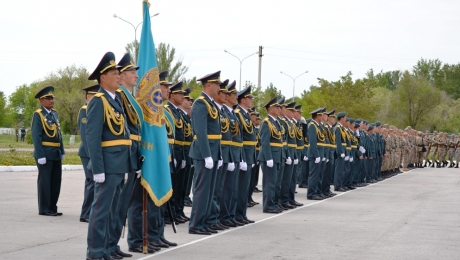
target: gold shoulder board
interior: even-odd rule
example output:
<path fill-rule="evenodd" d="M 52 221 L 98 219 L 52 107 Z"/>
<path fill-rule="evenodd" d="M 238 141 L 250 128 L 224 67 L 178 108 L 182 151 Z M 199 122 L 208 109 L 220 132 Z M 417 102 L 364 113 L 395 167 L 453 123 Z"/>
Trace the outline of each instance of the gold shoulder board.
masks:
<path fill-rule="evenodd" d="M 96 97 L 101 97 L 105 94 L 103 93 L 99 93 L 101 92 L 97 93 L 93 96 Z"/>

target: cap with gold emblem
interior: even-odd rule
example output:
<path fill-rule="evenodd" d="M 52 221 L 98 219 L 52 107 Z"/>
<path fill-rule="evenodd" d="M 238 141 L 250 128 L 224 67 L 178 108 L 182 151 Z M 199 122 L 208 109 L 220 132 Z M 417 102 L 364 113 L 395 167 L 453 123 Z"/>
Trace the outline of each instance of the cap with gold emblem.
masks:
<path fill-rule="evenodd" d="M 118 69 L 119 67 L 115 62 L 115 57 L 114 53 L 110 52 L 107 52 L 102 58 L 100 62 L 96 68 L 93 72 L 88 78 L 88 80 L 98 80 L 101 75 L 105 72 L 114 69 Z"/>
<path fill-rule="evenodd" d="M 35 96 L 36 99 L 40 99 L 48 97 L 54 97 L 54 87 L 52 86 L 47 86 L 39 91 Z"/>
<path fill-rule="evenodd" d="M 134 62 L 131 57 L 129 53 L 126 53 L 119 62 L 118 64 L 120 73 L 125 71 L 132 70 L 137 70 L 140 68 L 137 66 L 135 66 Z"/>
<path fill-rule="evenodd" d="M 229 93 L 235 93 L 237 92 L 236 87 L 236 80 L 233 81 L 233 82 L 228 85 L 228 89 Z"/>
<path fill-rule="evenodd" d="M 100 85 L 91 85 L 93 86 L 89 86 L 82 89 L 84 91 L 86 91 L 86 94 L 96 94 L 98 91 L 100 87 Z"/>
<path fill-rule="evenodd" d="M 159 75 L 159 84 L 164 85 L 172 85 L 172 82 L 169 82 L 168 76 L 169 74 L 169 72 L 165 70 L 165 71 L 160 72 Z"/>
<path fill-rule="evenodd" d="M 225 80 L 224 81 L 220 83 L 220 87 L 219 91 L 225 93 L 225 94 L 229 94 L 230 93 L 227 86 L 228 86 L 228 84 L 229 80 L 227 79 Z"/>
<path fill-rule="evenodd" d="M 293 111 L 298 112 L 302 113 L 302 105 L 300 104 L 295 106 L 295 110 Z"/>
<path fill-rule="evenodd" d="M 185 94 L 185 92 L 182 88 L 183 86 L 183 82 L 181 81 L 177 83 L 170 87 L 171 92 L 169 93 L 172 94 Z"/>
<path fill-rule="evenodd" d="M 199 81 L 203 84 L 210 82 L 210 83 L 214 83 L 221 84 L 222 82 L 220 80 L 220 75 L 221 71 L 217 71 L 217 72 L 212 73 L 205 76 L 199 79 L 196 80 Z"/>
<path fill-rule="evenodd" d="M 295 108 L 296 102 L 291 102 L 286 104 L 286 109 L 289 110 L 295 110 Z"/>
<path fill-rule="evenodd" d="M 279 99 L 277 100 L 279 101 L 277 101 L 280 106 L 284 106 L 285 108 L 286 104 L 285 101 L 285 97 L 283 96 Z"/>
<path fill-rule="evenodd" d="M 251 98 L 255 97 L 251 94 L 251 88 L 253 87 L 249 86 L 247 87 L 241 91 L 240 90 L 237 94 L 238 96 L 238 101 L 242 99 L 243 98 Z"/>
<path fill-rule="evenodd" d="M 191 91 L 191 90 L 189 87 L 184 90 L 185 94 L 184 92 L 184 98 L 191 99 L 190 95 Z"/>
<path fill-rule="evenodd" d="M 278 102 L 278 98 L 276 97 L 272 98 L 264 107 L 268 110 L 268 108 L 273 106 L 280 107 L 280 104 Z"/>

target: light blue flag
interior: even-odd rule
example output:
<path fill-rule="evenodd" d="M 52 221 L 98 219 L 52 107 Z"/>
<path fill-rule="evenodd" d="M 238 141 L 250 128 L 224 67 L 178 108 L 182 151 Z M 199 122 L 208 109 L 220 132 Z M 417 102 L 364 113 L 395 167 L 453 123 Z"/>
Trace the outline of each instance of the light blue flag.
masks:
<path fill-rule="evenodd" d="M 141 107 L 144 118 L 142 123 L 141 140 L 141 153 L 145 158 L 142 167 L 142 175 L 141 184 L 148 192 L 155 205 L 160 206 L 167 202 L 170 198 L 172 194 L 172 187 L 170 173 L 169 163 L 171 159 L 165 124 L 165 118 L 162 95 L 159 83 L 159 73 L 156 56 L 154 43 L 151 31 L 151 26 L 148 0 L 143 0 L 143 22 L 139 50 L 138 56 L 139 76 L 140 76 L 136 96 L 137 101 Z"/>

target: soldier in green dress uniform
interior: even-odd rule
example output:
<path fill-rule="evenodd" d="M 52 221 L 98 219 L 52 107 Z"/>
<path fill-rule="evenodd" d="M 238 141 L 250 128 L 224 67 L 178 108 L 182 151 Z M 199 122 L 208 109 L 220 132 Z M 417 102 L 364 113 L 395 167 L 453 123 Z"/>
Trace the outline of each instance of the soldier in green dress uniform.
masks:
<path fill-rule="evenodd" d="M 86 138 L 90 155 L 92 172 L 95 183 L 94 188 L 94 201 L 92 206 L 89 220 L 87 242 L 87 259 L 92 259 L 111 258 L 108 248 L 109 230 L 109 216 L 115 214 L 117 205 L 113 203 L 115 197 L 119 196 L 118 194 L 128 178 L 128 173 L 132 171 L 130 160 L 130 147 L 132 142 L 129 138 L 130 133 L 127 127 L 126 117 L 122 107 L 121 100 L 117 99 L 116 91 L 119 87 L 119 73 L 114 54 L 108 51 L 103 57 L 99 64 L 88 79 L 98 81 L 100 88 L 88 104 L 87 113 L 87 118 Z"/>
<path fill-rule="evenodd" d="M 82 141 L 79 148 L 78 154 L 81 159 L 83 167 L 85 174 L 85 181 L 84 198 L 81 211 L 80 218 L 80 222 L 89 222 L 89 218 L 91 207 L 94 197 L 94 184 L 92 171 L 88 168 L 88 164 L 90 160 L 88 148 L 86 140 L 86 134 L 87 112 L 87 105 L 91 98 L 96 94 L 99 89 L 99 85 L 94 85 L 82 89 L 86 92 L 86 101 L 85 105 L 80 108 L 78 115 L 78 128 L 80 133 L 81 141 Z"/>
<path fill-rule="evenodd" d="M 58 212 L 57 203 L 59 198 L 62 178 L 62 161 L 65 155 L 58 115 L 54 108 L 54 87 L 48 86 L 39 91 L 35 96 L 36 99 L 39 99 L 41 107 L 34 112 L 32 119 L 32 137 L 34 148 L 33 156 L 36 160 L 38 171 L 37 189 L 38 191 L 38 207 L 39 215 L 52 216 L 61 216 L 62 212 Z"/>
<path fill-rule="evenodd" d="M 194 134 L 194 138 L 190 150 L 189 155 L 193 160 L 195 170 L 193 180 L 193 201 L 189 226 L 189 234 L 209 235 L 218 232 L 209 228 L 208 220 L 211 212 L 211 207 L 218 167 L 222 167 L 221 148 L 221 129 L 219 111 L 215 105 L 212 97 L 218 94 L 220 87 L 220 71 L 206 75 L 199 79 L 203 86 L 203 91 L 195 101 L 192 108 L 191 113 L 193 117 L 192 126 Z"/>

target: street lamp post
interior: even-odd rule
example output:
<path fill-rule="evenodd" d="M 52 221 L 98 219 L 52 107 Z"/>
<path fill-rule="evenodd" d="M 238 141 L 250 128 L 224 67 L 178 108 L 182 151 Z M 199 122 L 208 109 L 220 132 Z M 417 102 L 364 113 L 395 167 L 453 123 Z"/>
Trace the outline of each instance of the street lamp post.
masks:
<path fill-rule="evenodd" d="M 293 101 L 295 101 L 295 80 L 299 77 L 307 73 L 308 73 L 308 71 L 304 72 L 301 74 L 294 78 L 291 76 L 281 71 L 280 73 L 285 75 L 289 77 L 293 80 Z"/>
<path fill-rule="evenodd" d="M 242 67 L 242 63 L 245 59 L 250 57 L 256 54 L 258 54 L 258 52 L 256 52 L 242 59 L 241 59 L 235 55 L 231 53 L 226 50 L 223 51 L 233 56 L 239 60 L 240 62 L 240 71 L 239 86 L 239 90 L 241 90 L 241 77 Z"/>
<path fill-rule="evenodd" d="M 142 24 L 142 22 L 141 22 L 135 26 L 133 24 L 126 20 L 115 14 L 112 16 L 115 18 L 117 18 L 129 24 L 133 27 L 135 35 L 135 42 L 137 42 L 137 30 L 138 26 Z M 151 18 L 155 16 L 159 15 L 159 13 L 157 13 L 155 14 L 149 17 L 151 17 Z"/>

